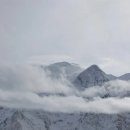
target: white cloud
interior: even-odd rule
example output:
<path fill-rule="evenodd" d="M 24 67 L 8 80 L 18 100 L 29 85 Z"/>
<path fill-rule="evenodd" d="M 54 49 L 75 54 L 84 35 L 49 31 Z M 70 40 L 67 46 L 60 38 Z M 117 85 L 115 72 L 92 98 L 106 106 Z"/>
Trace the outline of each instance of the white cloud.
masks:
<path fill-rule="evenodd" d="M 62 81 L 58 80 L 56 81 L 49 78 L 44 71 L 35 67 L 27 66 L 26 65 L 4 66 L 0 65 L 0 106 L 2 106 L 12 108 L 36 109 L 40 109 L 51 112 L 63 112 L 68 113 L 83 112 L 106 113 L 111 113 L 129 112 L 130 110 L 130 100 L 129 96 L 130 90 L 130 82 L 117 80 L 106 83 L 105 85 L 101 87 L 97 86 L 89 88 L 84 91 L 79 91 L 72 87 L 68 86 L 68 84 L 66 80 Z M 47 95 L 39 96 L 37 93 L 46 93 L 50 95 Z M 107 94 L 111 97 L 106 98 L 102 98 Z M 63 94 L 64 95 L 59 95 L 59 94 Z"/>
<path fill-rule="evenodd" d="M 28 65 L 21 65 L 5 66 L 0 65 L 0 89 L 4 90 L 15 91 L 23 91 L 39 92 L 56 93 L 65 93 L 67 94 L 72 91 L 70 87 L 66 86 L 67 82 L 67 80 L 64 80 L 64 79 L 60 81 L 53 80 L 49 77 L 47 75 L 42 68 L 35 67 Z"/>

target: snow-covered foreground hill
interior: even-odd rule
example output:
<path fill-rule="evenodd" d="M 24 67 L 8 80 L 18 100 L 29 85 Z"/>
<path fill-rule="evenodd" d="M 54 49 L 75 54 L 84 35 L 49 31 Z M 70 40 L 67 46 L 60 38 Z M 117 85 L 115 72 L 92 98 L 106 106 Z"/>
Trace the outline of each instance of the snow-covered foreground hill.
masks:
<path fill-rule="evenodd" d="M 130 130 L 130 114 L 105 114 L 79 113 L 75 114 L 59 113 L 50 113 L 38 110 L 37 111 L 29 110 L 31 111 L 25 110 L 19 110 L 13 109 L 1 108 L 0 113 L 0 130 Z"/>

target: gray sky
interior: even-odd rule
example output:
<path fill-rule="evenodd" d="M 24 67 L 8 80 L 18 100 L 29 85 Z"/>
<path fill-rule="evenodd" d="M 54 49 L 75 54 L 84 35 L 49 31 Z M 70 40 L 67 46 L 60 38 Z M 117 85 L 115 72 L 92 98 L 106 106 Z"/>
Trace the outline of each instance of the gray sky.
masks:
<path fill-rule="evenodd" d="M 67 60 L 69 61 L 76 62 L 82 65 L 87 67 L 92 64 L 97 64 L 108 73 L 112 73 L 116 75 L 122 74 L 130 71 L 130 51 L 129 53 L 130 47 L 130 1 L 128 0 L 0 0 L 0 62 L 13 62 L 17 63 L 30 62 L 47 62 Z"/>

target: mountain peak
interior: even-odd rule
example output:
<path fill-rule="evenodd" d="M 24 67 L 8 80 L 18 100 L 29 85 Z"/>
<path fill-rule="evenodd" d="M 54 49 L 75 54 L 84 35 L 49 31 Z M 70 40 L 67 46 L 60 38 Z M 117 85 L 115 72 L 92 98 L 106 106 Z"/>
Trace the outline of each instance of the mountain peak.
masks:
<path fill-rule="evenodd" d="M 76 86 L 80 87 L 81 88 L 86 88 L 94 86 L 100 86 L 104 84 L 105 82 L 109 81 L 109 79 L 106 73 L 101 70 L 97 65 L 93 65 L 91 66 L 78 75 L 75 81 Z"/>
<path fill-rule="evenodd" d="M 90 67 L 99 68 L 98 65 L 94 64 L 89 67 L 90 69 Z"/>
<path fill-rule="evenodd" d="M 85 70 L 92 70 L 90 71 L 94 70 L 95 72 L 95 70 L 102 71 L 98 66 L 99 65 L 94 64 L 92 65 L 88 68 Z"/>

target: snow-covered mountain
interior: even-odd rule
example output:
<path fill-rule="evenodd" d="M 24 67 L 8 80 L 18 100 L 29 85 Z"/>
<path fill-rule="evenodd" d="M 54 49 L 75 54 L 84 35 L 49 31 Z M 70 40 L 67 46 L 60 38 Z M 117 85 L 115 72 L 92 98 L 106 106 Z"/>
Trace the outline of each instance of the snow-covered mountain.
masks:
<path fill-rule="evenodd" d="M 121 76 L 117 77 L 111 74 L 107 74 L 96 65 L 93 65 L 91 66 L 79 74 L 76 78 L 74 82 L 74 85 L 81 89 L 90 87 L 95 86 L 101 86 L 105 83 L 109 81 L 116 80 L 122 80 L 126 81 L 130 80 L 130 73 L 125 74 Z"/>
<path fill-rule="evenodd" d="M 20 110 L 10 109 L 4 108 L 6 109 L 1 108 L 0 113 L 0 130 L 130 130 L 130 114 L 126 113 L 127 114 L 102 114 L 82 113 L 72 114 L 62 113 L 47 113 L 49 112 L 30 110 L 31 111 L 25 110 Z"/>
<path fill-rule="evenodd" d="M 87 88 L 93 86 L 100 86 L 104 84 L 104 83 L 109 81 L 110 80 L 108 75 L 104 72 L 96 65 L 93 65 L 91 66 L 79 74 L 75 80 L 74 84 L 79 87 L 83 88 Z"/>
<path fill-rule="evenodd" d="M 59 63 L 55 63 L 44 67 L 45 71 L 49 73 L 48 74 L 51 78 L 56 79 L 66 78 L 68 80 L 73 81 L 76 77 L 83 69 L 78 65 L 73 63 L 63 62 L 57 62 Z"/>
<path fill-rule="evenodd" d="M 108 81 L 119 79 L 120 80 L 130 80 L 130 73 L 128 73 L 118 77 L 111 74 L 107 74 L 96 65 L 93 65 L 86 69 L 85 70 L 82 68 L 77 64 L 66 62 L 59 62 L 45 66 L 41 65 L 40 67 L 46 71 L 49 77 L 51 77 L 53 79 L 61 79 L 63 78 L 68 80 L 72 82 L 76 85 L 78 84 L 78 85 L 82 84 L 81 81 L 82 83 L 83 81 L 83 85 L 80 85 L 84 87 L 90 86 L 94 86 L 99 85 L 99 86 L 103 84 Z"/>

